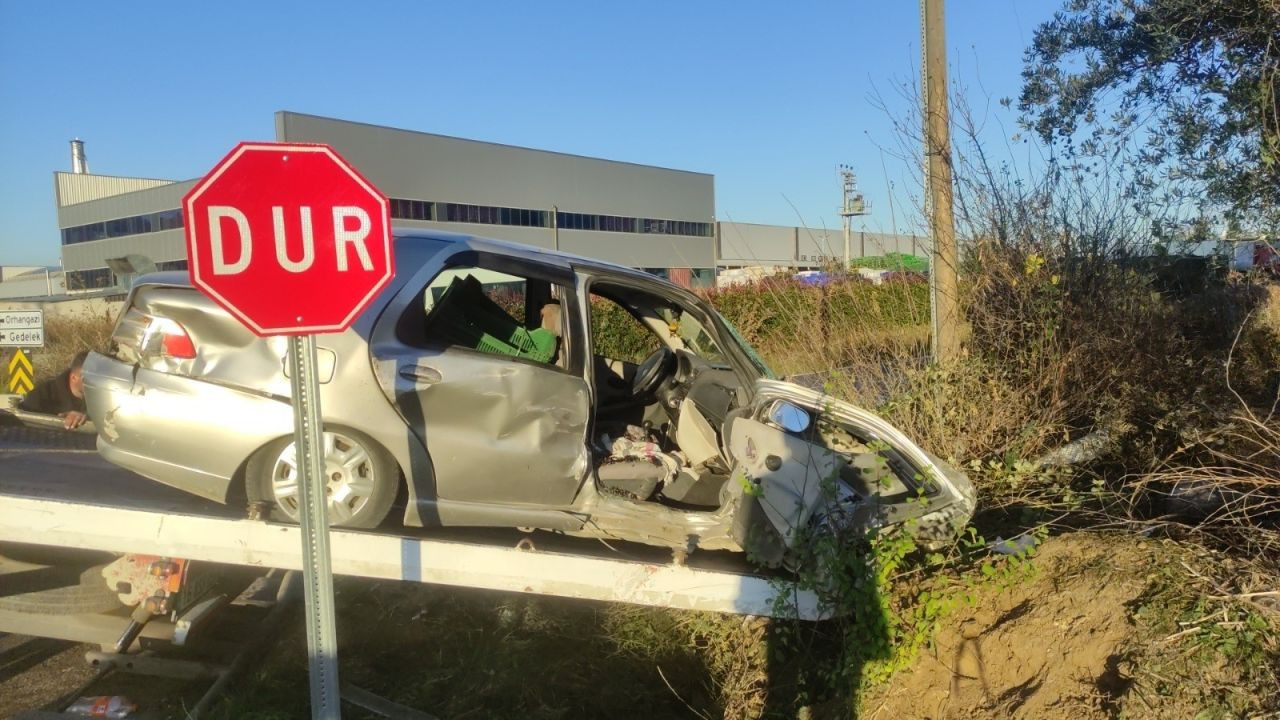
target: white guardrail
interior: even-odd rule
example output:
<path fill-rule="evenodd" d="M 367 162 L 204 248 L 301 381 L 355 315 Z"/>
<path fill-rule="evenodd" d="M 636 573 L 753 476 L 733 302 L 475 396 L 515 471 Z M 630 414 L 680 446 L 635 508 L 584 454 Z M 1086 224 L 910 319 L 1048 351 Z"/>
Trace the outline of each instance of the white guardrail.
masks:
<path fill-rule="evenodd" d="M 772 617 L 778 615 L 778 594 L 787 597 L 785 615 L 805 620 L 822 620 L 825 616 L 816 596 L 782 581 L 726 571 L 508 547 L 337 530 L 329 532 L 334 574 L 516 592 L 683 609 Z M 302 568 L 300 528 L 292 526 L 112 507 L 6 495 L 0 497 L 0 542 L 14 542 L 126 553 L 146 554 L 245 566 L 298 570 Z"/>

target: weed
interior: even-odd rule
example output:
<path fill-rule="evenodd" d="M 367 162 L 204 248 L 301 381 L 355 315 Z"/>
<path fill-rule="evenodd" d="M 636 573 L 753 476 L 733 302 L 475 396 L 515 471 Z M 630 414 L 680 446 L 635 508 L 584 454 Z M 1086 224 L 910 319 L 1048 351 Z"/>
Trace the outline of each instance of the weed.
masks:
<path fill-rule="evenodd" d="M 1146 590 L 1133 606 L 1133 618 L 1137 628 L 1136 639 L 1126 651 L 1135 681 L 1131 692 L 1120 700 L 1120 710 L 1135 716 L 1154 706 L 1185 713 L 1186 717 L 1209 718 L 1254 717 L 1280 706 L 1280 689 L 1275 680 L 1280 669 L 1280 628 L 1267 610 L 1244 599 L 1249 593 L 1217 594 L 1213 589 L 1251 575 L 1243 564 L 1190 548 L 1165 545 L 1168 561 L 1156 565 L 1148 578 Z"/>
<path fill-rule="evenodd" d="M 829 534 L 806 544 L 810 554 L 798 574 L 800 585 L 818 593 L 836 619 L 817 625 L 777 620 L 771 636 L 771 666 L 802 667 L 792 680 L 791 709 L 820 703 L 855 710 L 863 696 L 915 663 L 921 651 L 931 646 L 939 628 L 961 609 L 972 607 L 983 595 L 1007 590 L 1035 579 L 1034 544 L 1015 556 L 991 555 L 987 541 L 970 527 L 953 553 L 922 552 L 908 532 L 865 535 L 852 543 Z M 774 677 L 771 686 L 776 689 L 781 681 Z"/>
<path fill-rule="evenodd" d="M 402 703 L 444 717 L 464 716 L 546 718 L 583 717 L 648 717 L 698 716 L 757 717 L 765 682 L 763 624 L 711 613 L 684 612 L 505 593 L 338 578 L 337 603 L 342 680 Z M 250 682 L 237 689 L 213 716 L 224 718 L 278 718 L 307 716 L 305 639 L 300 622 L 278 642 L 277 649 Z"/>
<path fill-rule="evenodd" d="M 77 314 L 50 314 L 45 321 L 46 346 L 31 352 L 31 358 L 37 382 L 58 375 L 69 366 L 72 359 L 77 353 L 86 350 L 101 352 L 107 351 L 115 319 L 113 315 L 106 312 Z"/>

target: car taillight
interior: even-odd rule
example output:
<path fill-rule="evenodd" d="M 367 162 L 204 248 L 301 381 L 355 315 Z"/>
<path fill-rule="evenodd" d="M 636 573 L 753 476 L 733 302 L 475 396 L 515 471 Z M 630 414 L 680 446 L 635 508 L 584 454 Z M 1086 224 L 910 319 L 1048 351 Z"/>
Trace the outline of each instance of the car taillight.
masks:
<path fill-rule="evenodd" d="M 130 362 L 146 363 L 166 359 L 188 360 L 196 357 L 195 345 L 184 327 L 171 319 L 150 315 L 131 309 L 112 337 L 117 346 L 120 359 Z"/>
<path fill-rule="evenodd" d="M 194 359 L 196 355 L 194 344 L 185 330 L 181 326 L 174 323 L 176 331 L 167 331 L 163 336 L 163 353 L 167 356 L 180 359 Z"/>
<path fill-rule="evenodd" d="M 159 337 L 160 351 L 161 356 L 177 359 L 192 359 L 196 357 L 196 352 L 194 344 L 184 328 L 176 322 L 167 318 L 161 318 L 153 317 L 147 329 L 148 336 Z"/>

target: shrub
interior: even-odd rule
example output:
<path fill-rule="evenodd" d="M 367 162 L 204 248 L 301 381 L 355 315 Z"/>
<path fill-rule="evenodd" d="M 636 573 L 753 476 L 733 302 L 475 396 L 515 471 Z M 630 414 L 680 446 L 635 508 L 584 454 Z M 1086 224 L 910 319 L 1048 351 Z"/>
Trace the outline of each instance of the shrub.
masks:
<path fill-rule="evenodd" d="M 45 322 L 46 346 L 31 353 L 33 367 L 37 382 L 57 375 L 67 368 L 75 355 L 84 350 L 107 352 L 115 319 L 109 312 L 75 314 L 47 314 Z"/>
<path fill-rule="evenodd" d="M 766 345 L 780 341 L 792 342 L 797 333 L 806 333 L 804 325 L 817 323 L 825 336 L 838 336 L 853 331 L 879 330 L 923 324 L 928 320 L 928 285 L 920 280 L 903 278 L 876 285 L 855 275 L 820 285 L 809 285 L 793 279 L 769 279 L 757 284 L 708 291 L 705 297 L 754 345 Z"/>
<path fill-rule="evenodd" d="M 900 344 L 918 346 L 928 317 L 928 285 L 917 278 L 895 279 L 878 286 L 854 275 L 819 286 L 809 285 L 789 278 L 764 280 L 760 283 L 707 291 L 703 294 L 736 329 L 782 373 L 819 371 L 857 363 L 870 347 L 892 346 L 899 337 L 911 338 Z M 593 298 L 591 306 L 594 352 L 613 359 L 640 362 L 656 345 L 647 330 L 612 302 Z"/>
<path fill-rule="evenodd" d="M 590 302 L 590 309 L 593 350 L 595 354 L 611 359 L 634 363 L 640 363 L 657 345 L 657 338 L 619 305 L 611 301 L 593 296 Z"/>
<path fill-rule="evenodd" d="M 1186 449 L 1236 407 L 1255 408 L 1254 417 L 1266 418 L 1280 391 L 1280 345 L 1268 299 L 1280 293 L 1249 277 L 1229 276 L 1212 262 L 1192 263 L 1159 253 L 1161 224 L 1182 227 L 1181 217 L 1161 218 L 1161 209 L 1135 204 L 1129 177 L 1117 166 L 1050 161 L 1021 169 L 1008 162 L 992 162 L 979 138 L 979 125 L 960 98 L 956 108 L 957 137 L 953 159 L 957 237 L 962 253 L 959 268 L 963 355 L 949 367 L 930 367 L 916 358 L 881 351 L 850 371 L 826 376 L 832 393 L 874 405 L 926 448 L 968 469 L 988 507 L 1015 499 L 1007 494 L 994 504 L 991 493 L 1026 492 L 1032 487 L 1066 495 L 1098 485 L 1123 493 L 1139 477 Z M 1038 459 L 1046 452 L 1093 433 L 1112 439 L 1112 451 L 1089 468 L 1053 473 L 1036 471 Z M 840 367 L 835 353 L 824 353 L 825 368 Z M 913 134 L 922 125 L 906 120 L 898 128 Z M 918 147 L 919 137 L 904 136 L 904 146 Z M 1191 263 L 1204 270 L 1191 277 L 1184 271 Z M 811 308 L 808 323 L 823 322 Z M 928 320 L 927 306 L 922 303 L 921 324 Z"/>
<path fill-rule="evenodd" d="M 756 285 L 727 288 L 708 292 L 707 298 L 769 362 L 780 375 L 825 372 L 841 368 L 858 368 L 871 373 L 886 362 L 885 357 L 918 357 L 926 348 L 929 311 L 928 285 L 918 279 L 903 278 L 876 285 L 856 276 L 850 276 L 815 287 L 790 279 L 770 279 Z"/>

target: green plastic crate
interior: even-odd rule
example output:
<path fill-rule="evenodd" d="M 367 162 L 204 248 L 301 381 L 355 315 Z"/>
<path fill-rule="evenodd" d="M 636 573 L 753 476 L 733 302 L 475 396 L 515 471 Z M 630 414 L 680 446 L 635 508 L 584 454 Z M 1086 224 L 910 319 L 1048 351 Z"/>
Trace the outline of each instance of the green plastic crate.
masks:
<path fill-rule="evenodd" d="M 556 352 L 557 337 L 546 329 L 531 331 L 523 327 L 485 294 L 481 285 L 469 276 L 465 279 L 456 279 L 438 300 L 431 319 L 432 330 L 451 343 L 490 353 L 550 363 Z"/>

